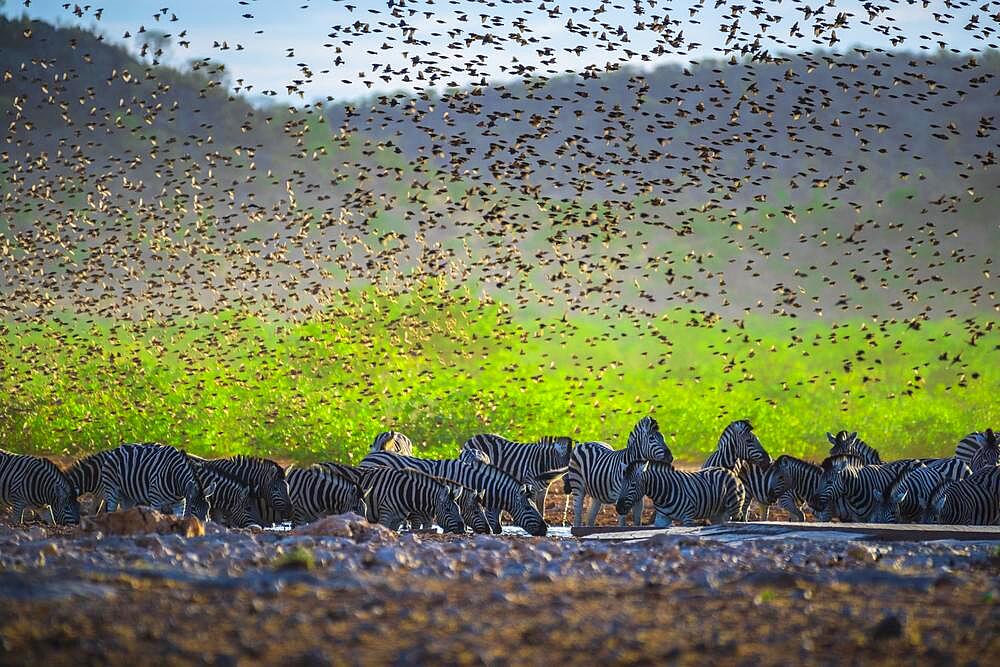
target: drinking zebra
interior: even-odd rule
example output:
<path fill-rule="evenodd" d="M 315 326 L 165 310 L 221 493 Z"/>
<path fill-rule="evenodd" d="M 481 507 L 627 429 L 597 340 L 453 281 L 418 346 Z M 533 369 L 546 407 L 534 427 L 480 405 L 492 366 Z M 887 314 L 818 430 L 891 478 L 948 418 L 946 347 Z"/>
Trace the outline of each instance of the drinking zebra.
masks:
<path fill-rule="evenodd" d="M 183 451 L 167 446 L 156 444 L 124 444 L 106 452 L 101 458 L 100 478 L 106 504 L 107 511 L 139 504 L 146 505 L 163 512 L 171 512 L 182 502 L 185 515 L 192 515 L 205 520 L 208 508 L 207 495 L 211 494 L 211 489 L 204 489 L 198 481 L 188 457 Z"/>
<path fill-rule="evenodd" d="M 602 442 L 587 442 L 578 444 L 572 449 L 568 472 L 563 479 L 566 494 L 574 496 L 574 526 L 580 526 L 583 518 L 583 506 L 585 497 L 590 497 L 592 502 L 586 524 L 593 526 L 602 505 L 616 503 L 625 470 L 630 463 L 649 460 L 672 463 L 673 457 L 663 438 L 655 419 L 646 415 L 630 431 L 625 449 L 617 450 Z M 634 525 L 641 525 L 642 504 L 641 500 L 632 508 Z M 625 515 L 619 514 L 618 525 L 625 525 Z"/>
<path fill-rule="evenodd" d="M 499 533 L 501 529 L 498 518 L 501 511 L 508 513 L 516 524 L 531 535 L 539 536 L 547 534 L 547 526 L 541 514 L 533 503 L 531 490 L 497 467 L 477 461 L 464 461 L 453 459 L 424 459 L 403 456 L 382 452 L 368 454 L 358 467 L 387 467 L 395 469 L 413 468 L 438 477 L 450 480 L 483 493 L 483 503 L 493 532 Z"/>
<path fill-rule="evenodd" d="M 95 513 L 100 513 L 105 504 L 101 472 L 101 463 L 107 452 L 98 452 L 77 460 L 65 473 L 70 483 L 76 498 L 88 493 L 94 495 L 96 503 L 95 508 Z M 114 511 L 113 507 L 108 511 Z"/>
<path fill-rule="evenodd" d="M 248 487 L 255 506 L 259 505 L 264 508 L 264 513 L 278 518 L 279 522 L 290 521 L 293 517 L 293 510 L 284 469 L 274 461 L 268 459 L 238 455 L 230 458 L 205 460 L 204 466 L 212 470 L 219 471 L 239 481 Z"/>
<path fill-rule="evenodd" d="M 895 519 L 900 523 L 931 522 L 930 499 L 934 491 L 945 481 L 958 481 L 972 474 L 970 468 L 960 459 L 954 457 L 926 461 L 923 466 L 901 473 L 886 491 L 886 501 L 893 506 Z"/>
<path fill-rule="evenodd" d="M 706 519 L 713 523 L 725 523 L 740 513 L 745 502 L 745 492 L 736 474 L 727 468 L 716 467 L 689 472 L 675 470 L 669 463 L 640 461 L 630 463 L 626 468 L 620 491 L 616 500 L 616 509 L 620 515 L 626 514 L 645 496 L 650 497 L 656 512 L 655 525 L 659 527 L 668 526 L 676 519 L 686 526 L 694 525 L 698 519 Z"/>
<path fill-rule="evenodd" d="M 544 436 L 534 443 L 525 443 L 512 441 L 495 434 L 480 434 L 472 437 L 462 445 L 462 452 L 471 451 L 482 452 L 488 458 L 488 462 L 506 472 L 521 483 L 531 486 L 535 492 L 534 498 L 536 507 L 544 513 L 546 495 L 549 485 L 567 472 L 573 444 L 572 438 L 564 437 Z"/>
<path fill-rule="evenodd" d="M 982 469 L 959 481 L 947 481 L 941 484 L 932 495 L 930 502 L 932 517 L 935 523 L 953 525 L 1000 525 L 1000 465 Z"/>
<path fill-rule="evenodd" d="M 15 454 L 0 449 L 0 502 L 9 504 L 13 510 L 12 518 L 15 523 L 23 523 L 25 510 L 29 508 L 47 508 L 46 518 L 50 523 L 67 524 L 80 523 L 80 509 L 71 484 L 65 475 L 53 462 L 41 457 Z"/>
<path fill-rule="evenodd" d="M 781 455 L 772 463 L 768 496 L 771 503 L 776 503 L 788 512 L 794 521 L 802 522 L 806 519 L 801 508 L 806 505 L 815 512 L 819 506 L 820 484 L 823 473 L 823 467 L 789 455 Z"/>
<path fill-rule="evenodd" d="M 841 431 L 835 436 L 827 432 L 826 436 L 831 445 L 829 456 L 851 456 L 860 459 L 864 465 L 875 465 L 883 463 L 879 453 L 858 437 L 857 432 L 849 433 L 845 431 Z"/>
<path fill-rule="evenodd" d="M 361 471 L 361 484 L 365 494 L 367 520 L 380 523 L 394 530 L 399 530 L 410 516 L 432 515 L 445 532 L 464 533 L 466 528 L 456 501 L 462 489 L 444 484 L 432 476 L 413 469 L 394 469 L 386 467 L 369 467 Z"/>
<path fill-rule="evenodd" d="M 205 465 L 208 461 L 189 454 L 188 457 L 197 478 L 205 492 L 208 502 L 207 518 L 230 527 L 244 528 L 254 525 L 261 525 L 262 521 L 257 511 L 256 505 L 248 487 L 242 480 L 231 475 L 223 469 L 215 468 Z"/>
<path fill-rule="evenodd" d="M 387 431 L 378 434 L 375 438 L 370 449 L 371 453 L 382 451 L 392 452 L 408 456 L 413 456 L 413 446 L 411 441 L 407 436 L 402 433 L 394 431 Z"/>
<path fill-rule="evenodd" d="M 292 522 L 297 526 L 312 522 L 321 517 L 352 512 L 365 517 L 366 511 L 359 475 L 354 468 L 340 464 L 315 464 L 304 468 L 291 468 L 285 473 L 293 510 Z M 282 521 L 268 504 L 258 501 L 258 513 L 266 524 L 280 523 Z M 350 474 L 345 474 L 344 469 L 354 471 Z"/>
<path fill-rule="evenodd" d="M 918 460 L 905 459 L 882 464 L 857 465 L 855 457 L 828 457 L 823 466 L 824 472 L 822 479 L 818 511 L 827 521 L 832 513 L 844 521 L 855 522 L 871 522 L 880 508 L 884 508 L 887 492 L 900 474 L 910 471 L 922 465 Z M 884 520 L 887 518 L 883 512 L 879 514 Z"/>

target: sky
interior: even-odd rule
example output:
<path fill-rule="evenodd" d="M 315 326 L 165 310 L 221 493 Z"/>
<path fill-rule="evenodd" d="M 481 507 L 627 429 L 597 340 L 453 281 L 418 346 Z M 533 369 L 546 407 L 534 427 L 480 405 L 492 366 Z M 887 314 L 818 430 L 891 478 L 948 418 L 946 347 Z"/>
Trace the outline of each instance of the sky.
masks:
<path fill-rule="evenodd" d="M 3 11 L 8 15 L 25 14 L 48 22 L 92 28 L 137 52 L 153 29 L 170 34 L 170 44 L 160 62 L 183 67 L 192 58 L 224 63 L 240 93 L 297 105 L 317 99 L 354 100 L 380 93 L 513 80 L 525 74 L 548 76 L 616 64 L 648 69 L 660 64 L 729 58 L 720 26 L 739 22 L 736 42 L 746 42 L 766 25 L 763 47 L 773 54 L 803 49 L 830 48 L 830 28 L 839 12 L 846 12 L 848 24 L 835 29 L 835 51 L 855 47 L 935 51 L 942 45 L 961 53 L 1000 45 L 993 16 L 1000 15 L 1000 0 L 946 6 L 942 1 L 875 0 L 871 3 L 837 0 L 834 7 L 817 0 L 732 0 L 728 3 L 645 0 L 577 0 L 550 2 L 519 0 L 437 0 L 369 2 L 362 0 L 184 0 L 128 1 L 100 0 L 80 5 L 50 0 L 9 0 Z M 668 45 L 661 54 L 651 52 L 660 34 L 650 29 L 665 24 L 678 46 Z M 865 5 L 886 8 L 871 21 Z M 974 30 L 965 30 L 973 14 L 979 17 Z M 746 8 L 736 16 L 730 9 L 740 1 Z"/>

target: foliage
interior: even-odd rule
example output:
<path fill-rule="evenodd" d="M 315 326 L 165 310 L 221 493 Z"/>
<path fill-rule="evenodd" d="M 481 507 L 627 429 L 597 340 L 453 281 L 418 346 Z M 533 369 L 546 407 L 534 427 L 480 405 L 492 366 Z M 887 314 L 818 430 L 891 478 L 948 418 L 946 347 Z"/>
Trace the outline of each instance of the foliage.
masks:
<path fill-rule="evenodd" d="M 0 325 L 0 446 L 18 451 L 76 455 L 132 440 L 159 440 L 208 457 L 244 453 L 306 461 L 321 459 L 358 461 L 378 431 L 394 427 L 411 435 L 421 454 L 449 456 L 473 433 L 491 431 L 526 440 L 546 434 L 568 434 L 578 440 L 602 440 L 622 447 L 630 427 L 644 414 L 655 415 L 676 457 L 690 462 L 702 460 L 730 419 L 750 418 L 769 452 L 820 458 L 826 449 L 825 430 L 854 429 L 886 455 L 946 455 L 964 434 L 997 423 L 1000 377 L 984 371 L 994 365 L 999 335 L 986 321 L 914 321 L 878 326 L 859 318 L 835 324 L 749 317 L 738 326 L 685 310 L 672 310 L 655 319 L 539 315 L 533 320 L 512 318 L 508 306 L 462 289 L 449 291 L 441 281 L 391 299 L 373 290 L 342 294 L 321 313 L 301 322 L 229 312 L 164 322 L 107 321 L 68 315 L 32 324 L 11 321 Z"/>

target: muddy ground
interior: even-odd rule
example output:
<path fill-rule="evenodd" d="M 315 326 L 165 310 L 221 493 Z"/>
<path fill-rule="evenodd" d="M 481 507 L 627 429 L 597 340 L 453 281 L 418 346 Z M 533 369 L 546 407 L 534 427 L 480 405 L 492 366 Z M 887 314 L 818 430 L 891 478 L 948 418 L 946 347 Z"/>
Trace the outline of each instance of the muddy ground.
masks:
<path fill-rule="evenodd" d="M 660 536 L 644 542 L 616 543 L 587 539 L 397 534 L 359 520 L 338 519 L 288 532 L 229 531 L 208 524 L 205 536 L 106 534 L 98 525 L 75 529 L 0 525 L 0 664 L 433 664 L 705 663 L 716 664 L 881 663 L 1000 664 L 1000 552 L 994 543 L 875 543 L 786 539 L 724 543 L 690 537 Z M 557 495 L 546 504 L 550 509 L 562 501 Z"/>

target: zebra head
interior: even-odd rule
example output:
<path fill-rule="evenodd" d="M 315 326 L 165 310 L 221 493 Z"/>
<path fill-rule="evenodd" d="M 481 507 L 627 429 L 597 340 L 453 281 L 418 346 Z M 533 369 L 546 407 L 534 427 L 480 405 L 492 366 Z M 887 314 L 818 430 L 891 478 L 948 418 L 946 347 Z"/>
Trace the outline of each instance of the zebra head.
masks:
<path fill-rule="evenodd" d="M 720 437 L 717 447 L 718 451 L 729 451 L 731 459 L 743 459 L 752 463 L 766 466 L 772 462 L 770 457 L 753 431 L 753 427 L 749 420 L 736 420 L 726 427 Z"/>
<path fill-rule="evenodd" d="M 488 455 L 480 449 L 475 449 L 469 448 L 467 449 L 462 449 L 459 454 L 458 460 L 464 463 L 480 463 L 490 465 L 491 461 Z"/>
<path fill-rule="evenodd" d="M 442 484 L 441 488 L 435 498 L 435 517 L 438 524 L 445 532 L 462 534 L 466 531 L 459 506 L 455 500 L 461 496 L 462 489 Z"/>
<path fill-rule="evenodd" d="M 185 505 L 184 516 L 193 516 L 202 521 L 206 520 L 211 509 L 210 498 L 215 492 L 216 486 L 214 482 L 210 483 L 203 488 L 197 481 L 193 480 L 185 486 Z"/>
<path fill-rule="evenodd" d="M 402 454 L 407 456 L 411 456 L 413 452 L 412 441 L 405 434 L 395 431 L 386 431 L 375 436 L 369 452 L 387 451 Z"/>
<path fill-rule="evenodd" d="M 630 461 L 649 460 L 667 463 L 672 462 L 673 457 L 659 429 L 657 421 L 652 416 L 644 416 L 635 426 L 630 433 L 627 441 L 626 450 L 633 453 L 629 456 Z"/>
<path fill-rule="evenodd" d="M 508 510 L 517 525 L 533 536 L 546 536 L 548 527 L 543 516 L 533 502 L 534 490 L 530 485 L 522 485 L 520 493 L 516 497 L 512 513 Z"/>
<path fill-rule="evenodd" d="M 645 496 L 644 485 L 644 474 L 648 467 L 648 461 L 637 461 L 627 465 L 623 474 L 616 503 L 616 510 L 619 515 L 626 515 Z"/>
<path fill-rule="evenodd" d="M 458 501 L 464 523 L 469 527 L 477 534 L 490 534 L 492 531 L 483 506 L 484 498 L 484 493 L 470 488 L 462 488 Z"/>
<path fill-rule="evenodd" d="M 991 428 L 987 428 L 982 437 L 982 444 L 973 456 L 970 462 L 970 467 L 972 471 L 977 471 L 1000 465 L 1000 445 L 997 436 Z"/>
<path fill-rule="evenodd" d="M 949 503 L 949 492 L 954 484 L 954 482 L 946 480 L 937 486 L 932 493 L 928 505 L 928 513 L 930 518 L 933 523 L 941 524 L 953 521 L 951 503 Z"/>
<path fill-rule="evenodd" d="M 68 480 L 59 480 L 65 483 L 58 483 L 56 486 L 53 500 L 51 507 L 54 520 L 61 525 L 75 525 L 80 523 L 80 506 L 73 487 Z"/>

